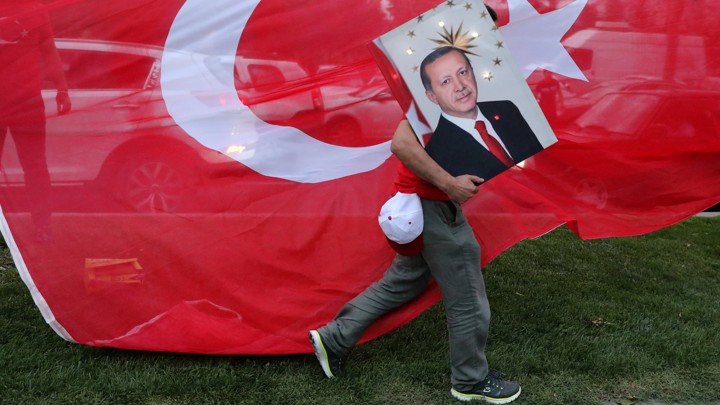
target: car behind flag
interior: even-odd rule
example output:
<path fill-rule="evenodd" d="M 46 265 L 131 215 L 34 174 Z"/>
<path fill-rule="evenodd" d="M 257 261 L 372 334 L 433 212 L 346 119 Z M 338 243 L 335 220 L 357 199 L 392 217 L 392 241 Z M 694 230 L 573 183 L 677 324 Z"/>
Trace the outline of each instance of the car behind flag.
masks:
<path fill-rule="evenodd" d="M 457 2 L 316 2 L 292 5 L 278 1 L 129 0 L 121 3 L 81 0 L 0 3 L 0 131 L 2 138 L 0 189 L 3 234 L 20 273 L 47 322 L 62 338 L 88 345 L 162 351 L 259 354 L 311 352 L 305 332 L 328 321 L 344 303 L 380 277 L 394 256 L 375 220 L 381 206 L 391 193 L 396 163 L 387 144 L 408 106 L 395 100 L 366 45 L 376 37 L 434 7 L 466 7 Z M 482 186 L 483 190 L 463 207 L 483 248 L 485 263 L 513 244 L 566 224 L 582 238 L 634 235 L 660 229 L 705 209 L 720 201 L 720 30 L 711 18 L 720 11 L 713 2 L 638 2 L 613 8 L 614 3 L 588 0 L 545 2 L 487 1 L 499 13 L 500 32 L 533 91 L 560 142 Z M 365 341 L 406 323 L 440 298 L 433 286 L 421 298 L 377 322 L 364 336 Z"/>

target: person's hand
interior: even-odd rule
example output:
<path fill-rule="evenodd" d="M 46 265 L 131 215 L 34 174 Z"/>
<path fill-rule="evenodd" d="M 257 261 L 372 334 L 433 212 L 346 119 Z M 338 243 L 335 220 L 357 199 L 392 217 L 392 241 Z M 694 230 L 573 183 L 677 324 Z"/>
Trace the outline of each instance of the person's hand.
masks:
<path fill-rule="evenodd" d="M 473 175 L 461 175 L 454 178 L 443 191 L 454 201 L 460 204 L 463 204 L 478 192 L 478 186 L 484 182 L 484 179 Z"/>
<path fill-rule="evenodd" d="M 57 109 L 58 115 L 61 115 L 69 113 L 71 109 L 71 101 L 68 94 L 68 90 L 58 90 L 56 97 Z"/>

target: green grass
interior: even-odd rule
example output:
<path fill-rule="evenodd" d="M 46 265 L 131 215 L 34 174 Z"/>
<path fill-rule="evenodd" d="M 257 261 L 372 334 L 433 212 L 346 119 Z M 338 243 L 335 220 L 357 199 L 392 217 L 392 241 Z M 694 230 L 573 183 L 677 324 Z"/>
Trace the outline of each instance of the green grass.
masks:
<path fill-rule="evenodd" d="M 686 404 L 708 404 L 720 400 L 720 218 L 693 218 L 669 228 L 639 237 L 581 241 L 563 227 L 541 238 L 516 244 L 485 268 L 485 277 L 493 312 L 491 332 L 487 353 L 491 366 L 522 383 L 524 394 L 515 404 L 594 404 L 656 400 Z M 313 355 L 275 356 L 209 356 L 138 352 L 86 347 L 64 342 L 45 324 L 4 249 L 0 272 L 0 399 L 1 403 L 43 404 L 457 404 L 449 395 L 449 370 L 445 324 L 441 304 L 435 305 L 408 325 L 355 349 L 349 357 L 345 375 L 337 381 L 325 380 Z"/>

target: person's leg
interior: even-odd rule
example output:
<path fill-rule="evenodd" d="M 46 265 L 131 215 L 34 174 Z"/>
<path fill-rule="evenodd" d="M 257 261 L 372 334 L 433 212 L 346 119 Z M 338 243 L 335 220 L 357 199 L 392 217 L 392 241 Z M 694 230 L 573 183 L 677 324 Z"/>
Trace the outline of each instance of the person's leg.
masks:
<path fill-rule="evenodd" d="M 409 257 L 396 254 L 396 258 L 380 280 L 370 286 L 360 294 L 342 307 L 333 320 L 318 330 L 324 345 L 338 356 L 345 356 L 360 338 L 365 330 L 379 317 L 415 298 L 426 289 L 431 276 L 427 265 L 422 256 Z"/>
<path fill-rule="evenodd" d="M 46 158 L 46 127 L 44 117 L 40 117 L 36 120 L 10 126 L 9 131 L 15 144 L 19 160 L 23 170 L 28 199 L 28 209 L 39 232 L 44 234 L 44 238 L 49 237 L 51 218 L 51 209 L 50 204 L 51 200 L 49 196 L 51 187 L 49 170 Z"/>
<path fill-rule="evenodd" d="M 423 254 L 442 292 L 447 320 L 451 361 L 452 383 L 457 390 L 470 389 L 485 378 L 489 372 L 485 351 L 490 319 L 490 310 L 480 266 L 480 248 L 471 229 L 458 205 L 451 202 L 423 200 L 424 222 L 425 220 L 423 236 L 425 244 Z"/>

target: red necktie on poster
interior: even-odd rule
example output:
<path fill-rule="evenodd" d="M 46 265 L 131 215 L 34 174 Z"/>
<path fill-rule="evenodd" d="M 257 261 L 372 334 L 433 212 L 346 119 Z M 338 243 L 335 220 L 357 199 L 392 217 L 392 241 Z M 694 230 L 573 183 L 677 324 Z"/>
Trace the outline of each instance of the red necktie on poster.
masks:
<path fill-rule="evenodd" d="M 475 127 L 491 153 L 509 168 L 515 165 L 515 163 L 502 146 L 497 139 L 489 134 L 483 121 L 476 121 Z"/>

